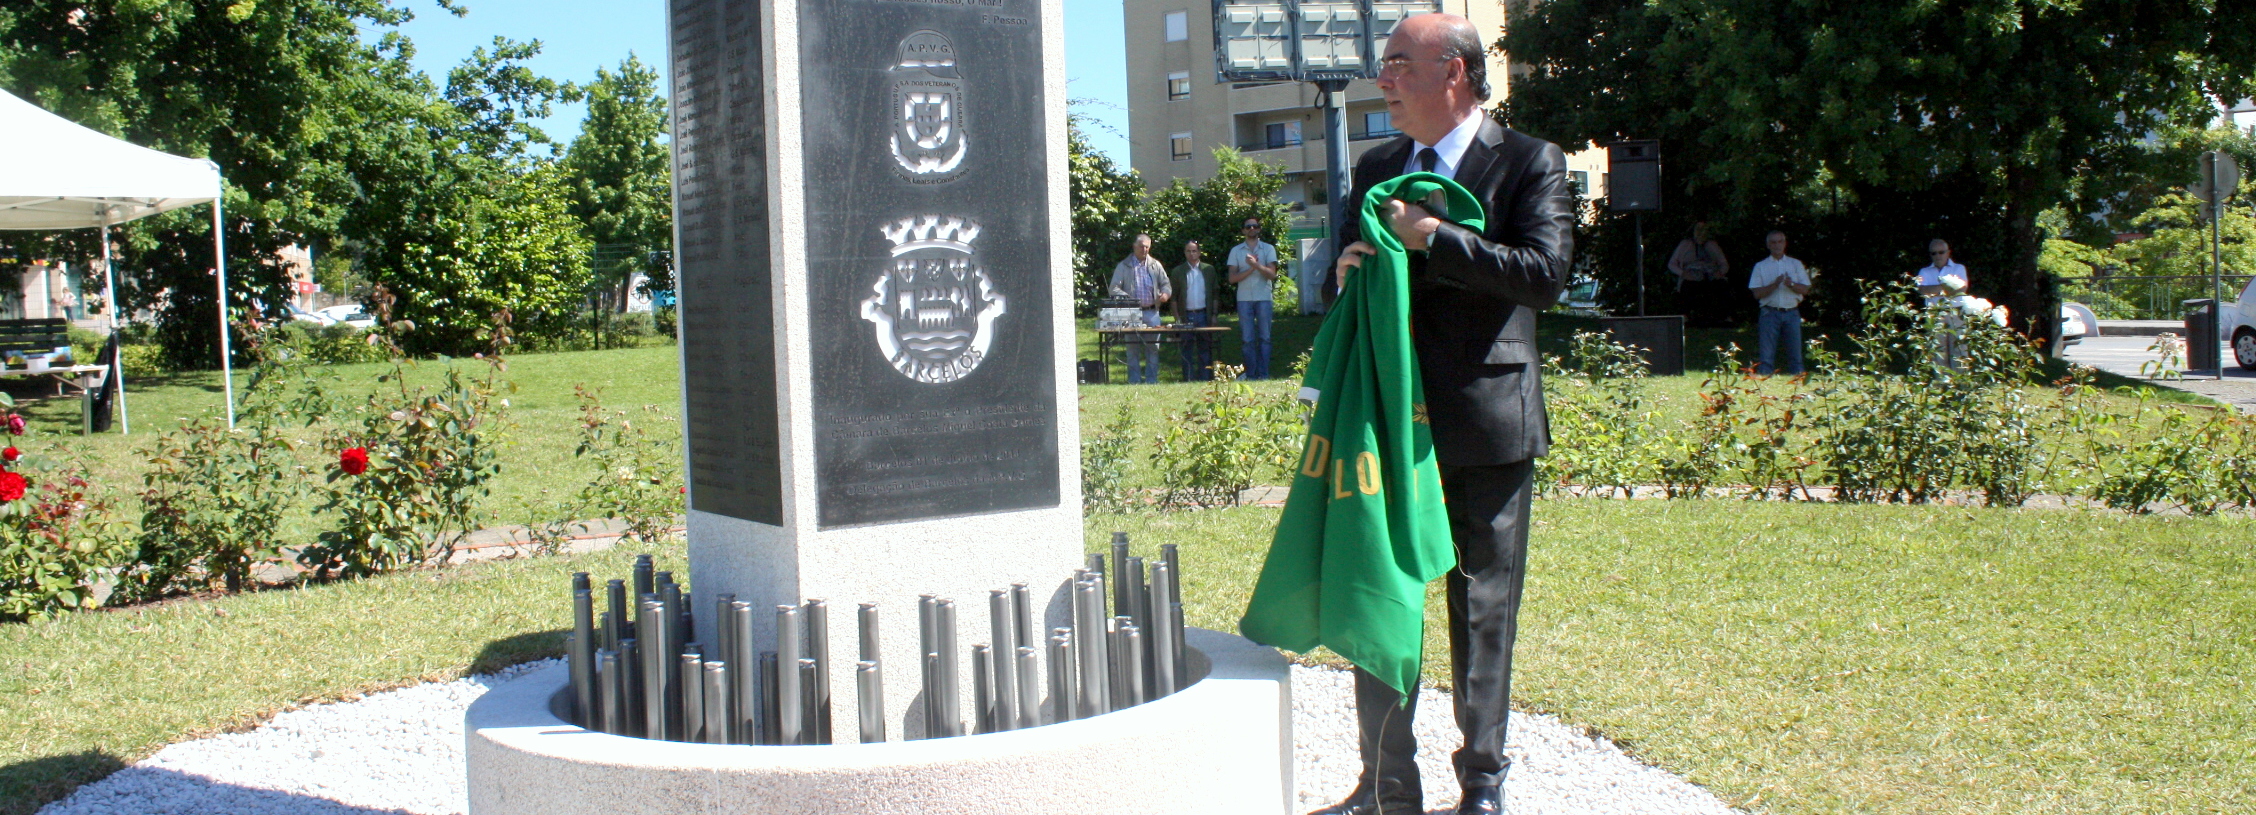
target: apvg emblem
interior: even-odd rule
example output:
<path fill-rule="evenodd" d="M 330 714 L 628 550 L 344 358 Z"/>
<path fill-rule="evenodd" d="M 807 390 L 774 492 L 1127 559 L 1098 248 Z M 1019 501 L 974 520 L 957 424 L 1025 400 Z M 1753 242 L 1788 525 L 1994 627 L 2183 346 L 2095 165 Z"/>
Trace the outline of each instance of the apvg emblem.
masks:
<path fill-rule="evenodd" d="M 919 30 L 905 37 L 898 46 L 899 58 L 891 71 L 894 75 L 892 104 L 895 121 L 891 136 L 891 149 L 898 166 L 916 182 L 927 183 L 952 179 L 961 173 L 967 148 L 963 91 L 952 44 L 945 36 L 933 30 Z"/>
<path fill-rule="evenodd" d="M 994 322 L 1006 312 L 1006 300 L 977 260 L 972 244 L 981 231 L 977 222 L 955 217 L 928 215 L 901 219 L 880 227 L 891 246 L 892 263 L 873 285 L 871 296 L 861 302 L 861 316 L 874 325 L 878 348 L 898 372 L 917 382 L 946 383 L 968 376 L 984 360 L 994 339 Z"/>

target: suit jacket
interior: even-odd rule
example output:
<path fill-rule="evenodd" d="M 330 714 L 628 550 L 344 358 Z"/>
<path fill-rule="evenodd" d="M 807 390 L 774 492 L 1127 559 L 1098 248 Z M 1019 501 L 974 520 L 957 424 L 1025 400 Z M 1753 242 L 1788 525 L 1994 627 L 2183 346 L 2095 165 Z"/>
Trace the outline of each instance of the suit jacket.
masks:
<path fill-rule="evenodd" d="M 1411 265 L 1411 323 L 1439 463 L 1452 466 L 1496 465 L 1524 461 L 1546 454 L 1550 439 L 1540 380 L 1541 358 L 1536 346 L 1536 313 L 1557 301 L 1568 280 L 1572 246 L 1573 213 L 1563 152 L 1555 145 L 1488 121 L 1458 163 L 1455 180 L 1484 204 L 1486 228 L 1480 232 L 1445 221 L 1422 261 L 1414 252 Z M 1405 135 L 1365 152 L 1355 166 L 1351 201 L 1360 202 L 1374 184 L 1401 175 L 1414 143 Z M 1361 239 L 1360 218 L 1351 218 L 1341 231 L 1339 247 Z"/>
<path fill-rule="evenodd" d="M 1172 292 L 1169 307 L 1176 318 L 1182 320 L 1190 302 L 1189 291 L 1187 287 L 1188 263 L 1179 263 L 1168 270 L 1169 286 Z M 1217 311 L 1218 278 L 1224 274 L 1218 267 L 1202 258 L 1200 266 L 1203 283 L 1203 299 L 1204 309 L 1211 314 Z"/>

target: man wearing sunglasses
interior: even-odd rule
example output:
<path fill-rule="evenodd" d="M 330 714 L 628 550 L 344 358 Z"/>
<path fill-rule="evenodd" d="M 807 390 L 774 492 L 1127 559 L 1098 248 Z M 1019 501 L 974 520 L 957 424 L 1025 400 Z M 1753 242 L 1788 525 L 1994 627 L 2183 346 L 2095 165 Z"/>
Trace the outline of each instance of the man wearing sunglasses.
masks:
<path fill-rule="evenodd" d="M 1235 287 L 1240 324 L 1244 379 L 1259 380 L 1268 378 L 1273 312 L 1273 285 L 1279 274 L 1276 247 L 1261 240 L 1262 228 L 1259 220 L 1249 219 L 1242 224 L 1243 242 L 1232 247 L 1226 261 L 1230 281 Z"/>
<path fill-rule="evenodd" d="M 1931 306 L 1946 294 L 1962 293 L 1966 288 L 1969 279 L 1966 267 L 1954 260 L 1949 244 L 1941 239 L 1933 239 L 1928 246 L 1931 264 L 1916 271 L 1916 286 Z"/>
<path fill-rule="evenodd" d="M 1439 219 L 1417 203 L 1389 202 L 1387 225 L 1410 251 L 1411 327 L 1459 566 L 1446 576 L 1456 720 L 1465 740 L 1453 761 L 1463 793 L 1456 813 L 1475 815 L 1501 812 L 1512 651 L 1524 578 L 1534 459 L 1546 453 L 1549 439 L 1536 342 L 1536 313 L 1555 303 L 1568 281 L 1573 217 L 1564 155 L 1558 146 L 1499 125 L 1479 107 L 1488 98 L 1483 41 L 1469 21 L 1455 15 L 1427 14 L 1404 19 L 1389 38 L 1377 84 L 1400 136 L 1365 153 L 1354 168 L 1352 201 L 1360 202 L 1373 185 L 1411 172 L 1426 171 L 1450 177 L 1483 202 L 1486 228 L 1479 232 Z M 1383 682 L 1358 669 L 1356 681 L 1362 775 L 1351 797 L 1320 815 L 1392 815 L 1424 812 L 1410 715 L 1417 707 Z M 1375 247 L 1361 240 L 1360 218 L 1345 222 L 1334 278 L 1344 280 Z"/>

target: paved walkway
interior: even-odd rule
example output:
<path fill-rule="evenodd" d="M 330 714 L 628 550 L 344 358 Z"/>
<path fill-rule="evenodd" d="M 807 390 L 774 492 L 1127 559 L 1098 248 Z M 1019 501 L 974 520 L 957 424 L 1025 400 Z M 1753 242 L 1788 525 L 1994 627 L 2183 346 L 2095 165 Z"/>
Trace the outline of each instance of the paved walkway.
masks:
<path fill-rule="evenodd" d="M 2129 336 L 2085 338 L 2081 343 L 2069 347 L 2066 356 L 2068 360 L 2130 378 L 2145 379 L 2140 366 L 2158 359 L 2160 355 L 2148 349 L 2155 343 L 2152 337 Z M 2221 359 L 2225 359 L 2225 378 L 2221 381 L 2214 378 L 2214 371 L 2186 372 L 2176 380 L 2149 380 L 2166 386 L 2204 395 L 2235 406 L 2245 412 L 2256 413 L 2256 372 L 2241 369 L 2233 363 L 2230 349 L 2220 344 Z"/>

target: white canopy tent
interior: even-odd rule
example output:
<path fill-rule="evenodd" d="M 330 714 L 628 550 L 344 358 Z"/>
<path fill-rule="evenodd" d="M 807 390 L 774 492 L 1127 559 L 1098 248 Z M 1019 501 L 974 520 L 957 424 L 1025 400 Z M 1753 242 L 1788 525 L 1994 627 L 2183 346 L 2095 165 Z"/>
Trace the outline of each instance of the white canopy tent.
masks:
<path fill-rule="evenodd" d="M 185 158 L 142 147 L 81 126 L 0 90 L 0 230 L 100 229 L 104 266 L 104 296 L 113 333 L 118 324 L 108 227 L 166 211 L 204 203 L 213 204 L 212 220 L 223 376 L 229 426 L 234 422 L 221 203 L 222 183 L 219 167 L 209 160 Z M 114 361 L 109 375 L 117 378 L 122 430 L 131 432 L 124 405 L 123 367 Z"/>

